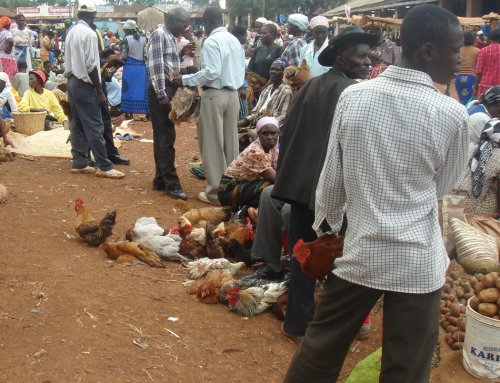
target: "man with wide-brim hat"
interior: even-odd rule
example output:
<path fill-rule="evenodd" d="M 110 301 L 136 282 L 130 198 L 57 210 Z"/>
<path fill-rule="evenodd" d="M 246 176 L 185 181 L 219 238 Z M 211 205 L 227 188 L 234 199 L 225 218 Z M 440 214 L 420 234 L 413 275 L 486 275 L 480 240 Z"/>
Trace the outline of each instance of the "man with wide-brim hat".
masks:
<path fill-rule="evenodd" d="M 349 86 L 356 83 L 355 79 L 366 79 L 370 72 L 370 47 L 376 44 L 378 40 L 376 36 L 365 33 L 358 27 L 348 27 L 337 36 L 331 39 L 319 57 L 319 62 L 323 65 L 332 67 L 328 72 L 312 79 L 299 91 L 290 108 L 282 129 L 283 134 L 281 139 L 277 173 L 273 193 L 273 197 L 291 204 L 290 240 L 293 245 L 301 238 L 306 242 L 316 239 L 316 234 L 312 227 L 314 220 L 314 206 L 316 185 L 325 157 L 327 143 L 331 125 L 337 102 L 343 90 Z M 291 264 L 291 278 L 285 319 L 283 329 L 284 334 L 298 342 L 304 334 L 314 312 L 314 302 L 313 295 L 316 281 L 303 274 L 297 261 L 293 258 Z"/>
<path fill-rule="evenodd" d="M 288 18 L 288 22 L 286 26 L 288 35 L 293 36 L 288 43 L 281 57 L 289 65 L 298 67 L 300 63 L 299 59 L 301 50 L 307 43 L 305 39 L 305 34 L 307 30 L 309 22 L 307 16 L 300 14 L 291 14 Z"/>

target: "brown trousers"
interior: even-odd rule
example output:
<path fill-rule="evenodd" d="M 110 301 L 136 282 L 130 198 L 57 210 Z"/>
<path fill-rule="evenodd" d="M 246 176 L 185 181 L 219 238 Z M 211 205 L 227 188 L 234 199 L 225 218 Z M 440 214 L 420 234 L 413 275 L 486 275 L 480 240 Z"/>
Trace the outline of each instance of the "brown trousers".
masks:
<path fill-rule="evenodd" d="M 379 298 L 384 294 L 383 348 L 381 373 L 379 383 L 425 383 L 429 382 L 432 355 L 438 338 L 439 324 L 439 306 L 441 290 L 426 294 L 408 294 L 377 290 L 350 283 L 331 274 L 323 288 L 313 321 L 309 325 L 304 338 L 293 359 L 284 381 L 286 383 L 332 383 L 336 381 L 349 348 L 363 321 Z"/>

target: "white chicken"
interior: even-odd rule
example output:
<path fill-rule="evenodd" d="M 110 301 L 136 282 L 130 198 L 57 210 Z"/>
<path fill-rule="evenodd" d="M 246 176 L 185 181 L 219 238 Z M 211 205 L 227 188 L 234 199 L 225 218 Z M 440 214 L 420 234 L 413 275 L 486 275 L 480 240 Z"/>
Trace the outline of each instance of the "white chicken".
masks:
<path fill-rule="evenodd" d="M 274 303 L 278 300 L 278 298 L 287 292 L 287 282 L 281 282 L 279 283 L 271 283 L 261 286 L 251 287 L 246 289 L 242 289 L 239 287 L 234 287 L 226 291 L 228 304 L 231 311 L 235 312 L 248 317 L 261 313 L 268 309 Z"/>
<path fill-rule="evenodd" d="M 164 229 L 159 226 L 154 217 L 140 217 L 136 222 L 133 228 L 128 231 L 126 237 L 127 239 L 140 244 L 144 244 L 150 246 L 161 259 L 169 261 L 180 261 L 186 259 L 179 254 L 179 249 L 181 238 L 178 234 L 170 233 L 163 236 Z"/>
<path fill-rule="evenodd" d="M 228 272 L 234 276 L 245 266 L 244 262 L 232 263 L 224 258 L 213 259 L 207 258 L 202 258 L 185 264 L 188 269 L 188 275 L 190 279 L 198 279 L 206 275 L 209 271 Z"/>
<path fill-rule="evenodd" d="M 197 241 L 200 245 L 205 246 L 206 244 L 206 233 L 205 229 L 201 228 L 194 228 L 188 219 L 182 216 L 178 220 L 178 231 L 182 238 L 191 239 Z"/>

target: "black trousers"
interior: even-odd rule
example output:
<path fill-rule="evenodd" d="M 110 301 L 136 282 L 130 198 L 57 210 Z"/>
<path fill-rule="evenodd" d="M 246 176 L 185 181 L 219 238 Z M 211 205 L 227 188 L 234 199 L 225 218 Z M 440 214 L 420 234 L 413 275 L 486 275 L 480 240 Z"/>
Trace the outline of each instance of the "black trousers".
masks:
<path fill-rule="evenodd" d="M 101 107 L 101 112 L 104 128 L 103 136 L 105 140 L 105 144 L 108 157 L 109 159 L 118 155 L 118 150 L 114 144 L 113 137 L 111 117 L 110 112 L 108 107 Z"/>
<path fill-rule="evenodd" d="M 153 86 L 149 83 L 148 92 L 148 100 L 153 130 L 153 134 L 154 144 L 153 142 L 155 164 L 156 168 L 153 182 L 156 186 L 161 187 L 165 186 L 169 190 L 176 190 L 181 188 L 180 182 L 175 167 L 175 152 L 174 145 L 176 136 L 175 127 L 168 117 L 171 108 L 160 105 L 158 98 L 154 90 Z"/>
<path fill-rule="evenodd" d="M 315 307 L 314 302 L 314 293 L 316 281 L 303 273 L 298 262 L 292 258 L 291 263 L 291 277 L 288 292 L 288 298 L 284 323 L 284 327 L 285 331 L 294 335 L 302 336 L 313 317 Z M 306 242 L 311 242 L 317 238 L 315 231 L 311 228 L 314 222 L 314 212 L 309 210 L 308 206 L 300 204 L 291 204 L 290 227 L 290 246 L 294 246 L 299 239 L 303 239 Z"/>
<path fill-rule="evenodd" d="M 318 306 L 314 316 L 314 320 L 310 323 L 304 338 L 295 354 L 284 381 L 286 383 L 331 383 L 336 382 L 351 343 L 356 335 L 363 321 L 379 298 L 384 294 L 382 359 L 380 383 L 425 383 L 429 382 L 432 355 L 438 339 L 439 325 L 439 308 L 441 289 L 425 294 L 409 294 L 377 290 L 351 283 L 332 274 L 324 285 Z"/>

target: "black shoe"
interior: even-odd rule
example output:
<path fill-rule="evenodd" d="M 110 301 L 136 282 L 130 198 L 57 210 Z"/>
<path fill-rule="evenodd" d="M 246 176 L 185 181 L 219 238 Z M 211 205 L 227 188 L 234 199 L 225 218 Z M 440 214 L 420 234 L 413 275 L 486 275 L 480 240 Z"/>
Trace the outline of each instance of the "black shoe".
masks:
<path fill-rule="evenodd" d="M 158 191 L 162 191 L 166 190 L 166 188 L 165 184 L 161 183 L 156 183 L 158 182 L 153 181 L 152 185 L 152 189 Z"/>
<path fill-rule="evenodd" d="M 130 159 L 123 157 L 119 155 L 116 155 L 109 158 L 110 160 L 113 164 L 122 165 L 129 165 L 130 163 Z"/>
<path fill-rule="evenodd" d="M 177 189 L 175 190 L 166 190 L 166 194 L 170 197 L 176 199 L 187 200 L 187 196 L 183 190 L 181 189 Z"/>
<path fill-rule="evenodd" d="M 267 266 L 262 266 L 253 273 L 248 275 L 241 278 L 243 280 L 260 279 L 275 280 L 279 280 L 283 278 L 284 274 L 282 271 L 278 272 L 274 271 L 270 268 Z"/>

